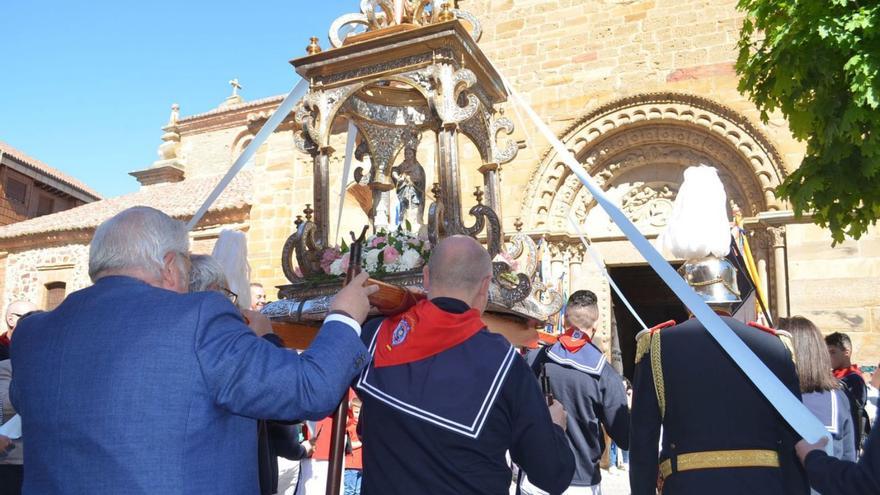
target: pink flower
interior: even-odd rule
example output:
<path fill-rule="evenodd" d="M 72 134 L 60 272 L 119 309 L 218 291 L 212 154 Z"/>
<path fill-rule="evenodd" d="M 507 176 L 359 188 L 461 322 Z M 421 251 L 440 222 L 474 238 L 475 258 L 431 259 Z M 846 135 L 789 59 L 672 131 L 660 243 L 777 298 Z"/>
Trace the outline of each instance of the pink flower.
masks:
<path fill-rule="evenodd" d="M 341 257 L 341 252 L 336 248 L 328 248 L 323 251 L 321 256 L 320 265 L 323 271 L 328 274 L 330 273 L 330 267 L 332 263 Z"/>
<path fill-rule="evenodd" d="M 342 257 L 342 263 L 341 270 L 342 268 L 343 273 L 347 273 L 348 271 L 350 260 L 350 253 L 345 253 Z"/>
<path fill-rule="evenodd" d="M 392 246 L 389 245 L 384 248 L 383 253 L 383 259 L 385 264 L 392 264 L 398 259 L 400 255 L 399 251 Z"/>
<path fill-rule="evenodd" d="M 374 237 L 370 244 L 369 248 L 370 247 L 374 248 L 378 246 L 379 244 L 384 243 L 388 240 L 385 236 Z"/>

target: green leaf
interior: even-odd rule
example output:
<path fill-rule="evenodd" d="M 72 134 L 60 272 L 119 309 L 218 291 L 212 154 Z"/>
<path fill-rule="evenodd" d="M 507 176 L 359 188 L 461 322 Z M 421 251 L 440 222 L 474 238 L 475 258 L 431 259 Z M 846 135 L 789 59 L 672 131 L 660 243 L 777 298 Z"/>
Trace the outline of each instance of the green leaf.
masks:
<path fill-rule="evenodd" d="M 780 197 L 790 201 L 797 214 L 811 212 L 816 223 L 830 230 L 836 244 L 848 236 L 859 237 L 875 222 L 880 214 L 880 111 L 880 28 L 880 2 L 873 0 L 782 1 L 778 0 L 739 0 L 738 7 L 745 15 L 737 46 L 736 70 L 739 77 L 738 89 L 754 103 L 762 121 L 767 122 L 771 113 L 779 112 L 787 119 L 792 136 L 807 143 L 803 162 L 783 183 L 777 192 Z"/>

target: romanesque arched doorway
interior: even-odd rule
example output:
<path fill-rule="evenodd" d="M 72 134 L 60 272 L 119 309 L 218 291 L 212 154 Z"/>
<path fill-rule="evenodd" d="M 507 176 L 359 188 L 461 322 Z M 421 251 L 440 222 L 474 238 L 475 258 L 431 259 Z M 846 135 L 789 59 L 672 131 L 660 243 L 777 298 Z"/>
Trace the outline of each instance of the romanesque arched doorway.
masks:
<path fill-rule="evenodd" d="M 611 102 L 587 114 L 563 133 L 562 140 L 609 195 L 648 238 L 656 237 L 665 225 L 686 168 L 700 163 L 716 167 L 725 186 L 731 208 L 739 208 L 745 217 L 753 217 L 760 213 L 785 209 L 773 191 L 785 179 L 782 159 L 768 139 L 743 116 L 724 106 L 702 97 L 672 93 L 633 96 Z M 667 310 L 678 302 L 656 277 L 575 177 L 551 150 L 543 158 L 534 171 L 522 207 L 522 220 L 527 231 L 546 235 L 554 249 L 554 263 L 559 272 L 569 270 L 570 289 L 593 287 L 601 299 L 603 318 L 602 327 L 610 346 L 621 348 L 623 363 L 631 362 L 635 320 L 620 321 L 619 332 L 610 331 L 618 320 L 629 315 L 614 307 L 611 292 L 596 268 L 582 258 L 582 250 L 570 229 L 567 217 L 571 211 L 584 227 L 613 274 L 626 289 L 625 294 L 642 309 L 644 321 L 650 325 L 681 315 L 683 308 Z M 771 258 L 765 232 L 755 232 L 756 257 L 765 274 Z"/>

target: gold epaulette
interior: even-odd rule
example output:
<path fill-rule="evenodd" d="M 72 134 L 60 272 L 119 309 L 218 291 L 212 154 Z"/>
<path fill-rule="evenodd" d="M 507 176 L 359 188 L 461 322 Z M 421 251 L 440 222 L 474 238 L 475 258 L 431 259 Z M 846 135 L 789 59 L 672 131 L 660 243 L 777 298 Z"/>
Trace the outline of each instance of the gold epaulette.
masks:
<path fill-rule="evenodd" d="M 661 339 L 661 335 L 656 332 L 652 332 L 651 341 L 651 362 L 653 378 L 661 419 L 665 418 L 665 383 L 662 366 Z"/>
<path fill-rule="evenodd" d="M 635 364 L 638 364 L 647 353 L 650 347 L 650 342 L 652 333 L 650 329 L 645 330 L 641 331 L 636 335 L 636 344 L 637 344 L 635 356 Z"/>
<path fill-rule="evenodd" d="M 793 339 L 792 335 L 787 331 L 775 329 L 755 322 L 749 322 L 748 325 L 753 328 L 760 330 L 775 336 L 778 338 L 789 352 L 793 361 L 796 363 L 796 357 L 794 352 Z"/>
<path fill-rule="evenodd" d="M 777 336 L 790 353 L 792 361 L 796 364 L 797 362 L 797 357 L 795 354 L 794 349 L 793 338 L 791 334 L 787 331 L 777 330 L 776 334 Z"/>
<path fill-rule="evenodd" d="M 650 346 L 651 335 L 665 328 L 673 326 L 677 323 L 672 320 L 670 320 L 657 325 L 651 328 L 640 331 L 636 336 L 637 346 L 635 356 L 635 363 L 638 364 L 648 351 Z"/>

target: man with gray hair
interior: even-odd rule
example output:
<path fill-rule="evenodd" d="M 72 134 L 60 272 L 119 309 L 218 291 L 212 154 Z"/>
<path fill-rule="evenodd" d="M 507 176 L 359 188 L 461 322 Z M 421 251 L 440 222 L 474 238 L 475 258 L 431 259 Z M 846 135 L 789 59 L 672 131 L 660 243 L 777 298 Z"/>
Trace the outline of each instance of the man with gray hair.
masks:
<path fill-rule="evenodd" d="M 367 323 L 362 336 L 374 357 L 372 364 L 362 373 L 356 385 L 363 402 L 360 428 L 364 446 L 362 491 L 363 495 L 409 495 L 418 493 L 472 495 L 508 493 L 511 476 L 505 453 L 529 475 L 535 485 L 556 494 L 568 487 L 574 470 L 574 460 L 564 433 L 565 413 L 558 401 L 548 409 L 536 379 L 527 364 L 503 336 L 489 332 L 480 317 L 487 306 L 492 270 L 489 254 L 479 243 L 467 236 L 451 236 L 437 244 L 423 273 L 428 298 L 403 314 Z"/>
<path fill-rule="evenodd" d="M 53 311 L 28 317 L 18 328 L 14 340 L 12 400 L 23 419 L 23 433 L 26 438 L 24 494 L 100 493 L 258 493 L 256 417 L 283 420 L 323 418 L 330 413 L 368 357 L 358 336 L 369 307 L 368 296 L 375 289 L 363 287 L 363 275 L 337 294 L 325 323 L 309 350 L 299 355 L 273 345 L 253 333 L 227 298 L 216 292 L 187 293 L 189 273 L 188 235 L 182 223 L 153 208 L 135 207 L 122 212 L 98 226 L 90 246 L 89 273 L 95 285 L 71 294 Z"/>

